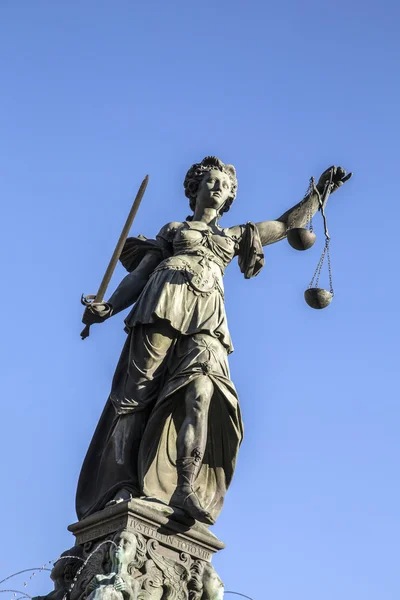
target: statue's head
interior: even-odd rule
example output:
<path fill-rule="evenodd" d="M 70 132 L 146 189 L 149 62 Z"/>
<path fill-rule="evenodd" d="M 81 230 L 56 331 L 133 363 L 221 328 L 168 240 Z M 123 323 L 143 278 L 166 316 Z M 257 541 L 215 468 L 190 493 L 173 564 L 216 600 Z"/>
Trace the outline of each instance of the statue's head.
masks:
<path fill-rule="evenodd" d="M 120 566 L 126 566 L 129 573 L 133 572 L 134 568 L 140 568 L 144 563 L 146 552 L 146 546 L 144 538 L 138 533 L 134 534 L 133 532 L 126 530 L 122 530 L 115 535 L 110 550 L 110 555 L 112 570 L 118 572 Z"/>
<path fill-rule="evenodd" d="M 222 582 L 212 565 L 207 563 L 204 570 L 203 579 L 203 593 L 202 600 L 222 600 L 224 595 L 224 587 Z"/>
<path fill-rule="evenodd" d="M 223 600 L 224 592 L 224 587 L 221 580 L 211 564 L 198 560 L 193 562 L 190 570 L 191 572 L 191 577 L 188 584 L 189 594 L 189 600 Z"/>
<path fill-rule="evenodd" d="M 235 168 L 232 165 L 226 164 L 216 157 L 210 156 L 205 158 L 199 163 L 194 164 L 187 173 L 184 182 L 185 194 L 189 199 L 190 208 L 194 212 L 199 202 L 203 208 L 214 208 L 220 216 L 229 210 L 237 192 L 237 181 Z"/>
<path fill-rule="evenodd" d="M 137 547 L 137 538 L 131 531 L 124 530 L 117 533 L 114 537 L 113 541 L 116 545 L 113 544 L 110 549 L 111 558 L 113 570 L 118 570 L 117 567 L 121 565 L 128 565 L 134 561 L 135 559 Z"/>

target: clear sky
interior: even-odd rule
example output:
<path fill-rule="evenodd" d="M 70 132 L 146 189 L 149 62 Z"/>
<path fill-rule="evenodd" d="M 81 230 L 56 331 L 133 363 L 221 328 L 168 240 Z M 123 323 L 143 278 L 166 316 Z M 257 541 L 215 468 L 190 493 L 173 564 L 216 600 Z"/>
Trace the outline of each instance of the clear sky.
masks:
<path fill-rule="evenodd" d="M 302 299 L 323 247 L 322 223 L 316 219 L 318 239 L 313 249 L 299 254 L 284 241 L 265 249 L 265 269 L 256 279 L 245 281 L 234 261 L 225 276 L 228 318 L 236 350 L 231 359 L 232 377 L 239 391 L 246 431 L 233 483 L 214 531 L 228 546 L 213 561 L 227 588 L 261 600 L 382 600 L 399 600 L 400 487 L 399 482 L 399 255 L 397 238 L 400 218 L 397 185 L 400 129 L 399 6 L 396 2 L 283 0 L 279 2 L 225 0 L 209 1 L 1 0 L 0 9 L 1 110 L 0 119 L 2 334 L 1 420 L 0 424 L 2 575 L 48 562 L 74 543 L 66 526 L 75 520 L 74 494 L 81 463 L 109 391 L 112 374 L 125 338 L 121 315 L 92 331 L 91 337 L 82 343 L 80 294 L 95 293 L 139 183 L 147 172 L 151 180 L 132 232 L 153 237 L 165 222 L 184 220 L 189 210 L 182 186 L 187 167 L 211 153 L 236 166 L 239 180 L 238 198 L 223 222 L 225 226 L 276 218 L 303 196 L 310 178 L 335 163 L 355 172 L 354 178 L 329 200 L 327 211 L 332 241 L 332 265 L 336 295 L 329 309 L 313 312 Z M 47 593 L 52 587 L 46 574 L 30 579 L 27 594 Z M 123 277 L 123 267 L 117 267 L 112 287 Z M 8 586 L 20 589 L 24 581 L 18 578 Z"/>

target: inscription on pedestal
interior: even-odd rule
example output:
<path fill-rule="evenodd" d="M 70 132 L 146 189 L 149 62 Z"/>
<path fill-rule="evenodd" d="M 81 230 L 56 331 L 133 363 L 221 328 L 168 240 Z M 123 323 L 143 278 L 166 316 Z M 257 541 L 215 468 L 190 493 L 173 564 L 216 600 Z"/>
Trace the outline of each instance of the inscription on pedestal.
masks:
<path fill-rule="evenodd" d="M 126 524 L 126 518 L 120 518 L 120 519 L 100 524 L 81 533 L 77 534 L 76 540 L 78 544 L 83 544 L 87 542 L 102 538 L 110 534 L 114 533 L 118 530 L 123 528 Z"/>
<path fill-rule="evenodd" d="M 203 560 L 210 561 L 212 556 L 211 552 L 197 545 L 181 539 L 173 534 L 169 535 L 161 533 L 154 527 L 132 517 L 130 517 L 128 521 L 128 527 L 129 527 L 147 537 L 155 539 L 161 543 L 187 553 Z"/>

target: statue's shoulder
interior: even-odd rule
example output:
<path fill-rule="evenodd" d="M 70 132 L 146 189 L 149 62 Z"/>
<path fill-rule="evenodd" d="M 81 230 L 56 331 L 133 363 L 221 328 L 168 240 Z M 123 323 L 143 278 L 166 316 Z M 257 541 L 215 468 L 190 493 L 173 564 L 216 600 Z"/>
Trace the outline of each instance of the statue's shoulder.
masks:
<path fill-rule="evenodd" d="M 236 226 L 235 226 L 224 229 L 224 232 L 229 236 L 234 239 L 235 242 L 239 244 L 241 242 L 245 229 L 245 225 L 238 225 Z"/>
<path fill-rule="evenodd" d="M 170 222 L 168 223 L 162 227 L 157 235 L 157 239 L 159 239 L 160 238 L 169 242 L 171 241 L 177 230 L 183 226 L 183 222 Z"/>

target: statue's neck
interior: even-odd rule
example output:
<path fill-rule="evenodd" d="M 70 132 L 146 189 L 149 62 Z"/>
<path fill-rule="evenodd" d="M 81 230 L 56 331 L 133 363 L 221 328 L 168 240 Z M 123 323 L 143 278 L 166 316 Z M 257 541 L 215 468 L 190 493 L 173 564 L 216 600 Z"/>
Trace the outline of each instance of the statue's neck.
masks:
<path fill-rule="evenodd" d="M 218 214 L 216 210 L 212 208 L 203 208 L 199 209 L 196 209 L 193 216 L 193 221 L 197 221 L 202 222 L 210 226 L 215 226 L 218 221 Z"/>
<path fill-rule="evenodd" d="M 117 574 L 121 575 L 126 574 L 128 574 L 128 566 L 125 561 L 115 560 L 114 559 L 112 566 L 112 571 Z"/>

